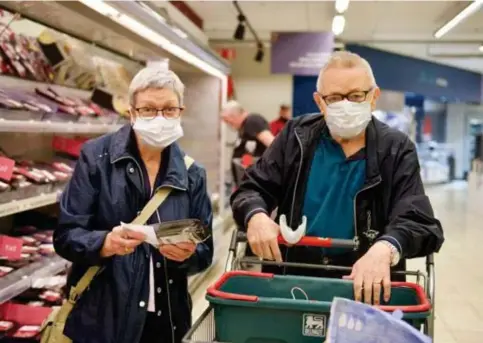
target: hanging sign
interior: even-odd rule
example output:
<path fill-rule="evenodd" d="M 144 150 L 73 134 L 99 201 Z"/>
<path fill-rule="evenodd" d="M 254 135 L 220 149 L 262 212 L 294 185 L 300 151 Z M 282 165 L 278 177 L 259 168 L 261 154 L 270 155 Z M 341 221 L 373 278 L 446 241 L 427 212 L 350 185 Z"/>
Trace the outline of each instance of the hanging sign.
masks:
<path fill-rule="evenodd" d="M 327 32 L 280 32 L 276 33 L 272 33 L 271 42 L 271 72 L 275 74 L 287 74 L 309 76 L 317 76 L 332 52 L 334 48 L 334 34 Z"/>

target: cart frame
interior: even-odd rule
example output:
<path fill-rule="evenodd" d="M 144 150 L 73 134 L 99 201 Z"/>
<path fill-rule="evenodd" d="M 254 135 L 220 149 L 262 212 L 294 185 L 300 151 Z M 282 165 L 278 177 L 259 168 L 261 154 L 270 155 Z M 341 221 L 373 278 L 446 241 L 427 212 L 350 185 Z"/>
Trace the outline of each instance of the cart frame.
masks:
<path fill-rule="evenodd" d="M 255 258 L 245 257 L 244 250 L 241 254 L 238 250 L 238 244 L 247 242 L 246 234 L 238 230 L 234 230 L 232 235 L 227 258 L 225 265 L 225 272 L 242 269 L 241 266 L 245 263 L 254 265 L 304 268 L 319 269 L 334 271 L 341 271 L 350 273 L 353 268 L 333 265 L 320 265 L 304 263 L 266 261 Z M 423 332 L 434 340 L 435 306 L 435 266 L 433 253 L 426 257 L 426 271 L 394 271 L 391 275 L 401 275 L 415 277 L 417 283 L 422 286 L 431 304 L 431 310 L 423 325 Z M 229 342 L 219 342 L 215 340 L 215 331 L 216 325 L 212 307 L 210 305 L 194 323 L 183 339 L 182 343 L 231 343 Z M 316 239 L 312 237 L 306 237 L 301 240 L 300 245 L 339 248 L 357 247 L 357 242 L 350 240 L 342 240 Z M 285 244 L 284 239 L 279 237 L 279 243 Z"/>

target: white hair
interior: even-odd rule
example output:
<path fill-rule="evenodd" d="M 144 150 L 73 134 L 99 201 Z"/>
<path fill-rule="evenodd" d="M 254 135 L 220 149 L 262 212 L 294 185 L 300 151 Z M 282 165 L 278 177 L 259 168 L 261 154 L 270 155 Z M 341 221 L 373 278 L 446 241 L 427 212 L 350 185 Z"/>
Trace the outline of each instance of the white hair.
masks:
<path fill-rule="evenodd" d="M 144 68 L 138 72 L 132 80 L 129 87 L 128 93 L 130 105 L 134 105 L 135 101 L 135 97 L 138 92 L 149 88 L 168 89 L 172 90 L 176 95 L 181 105 L 183 105 L 184 91 L 184 85 L 179 78 L 172 70 L 164 69 L 152 66 Z"/>
<path fill-rule="evenodd" d="M 336 68 L 350 68 L 361 67 L 366 69 L 368 75 L 371 81 L 372 86 L 377 86 L 376 81 L 371 67 L 367 60 L 366 60 L 357 54 L 347 51 L 339 51 L 332 53 L 329 59 L 320 72 L 317 81 L 317 91 L 321 90 L 323 78 L 324 73 L 329 69 Z"/>
<path fill-rule="evenodd" d="M 223 111 L 228 110 L 234 110 L 238 112 L 243 112 L 244 110 L 242 105 L 238 102 L 234 100 L 230 100 L 224 105 L 222 109 Z"/>

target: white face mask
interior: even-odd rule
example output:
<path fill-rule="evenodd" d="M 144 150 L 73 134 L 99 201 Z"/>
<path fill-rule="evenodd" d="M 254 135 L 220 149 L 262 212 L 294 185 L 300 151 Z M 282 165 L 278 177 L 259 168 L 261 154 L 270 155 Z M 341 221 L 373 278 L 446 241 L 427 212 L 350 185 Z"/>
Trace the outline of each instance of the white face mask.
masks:
<path fill-rule="evenodd" d="M 183 137 L 183 131 L 180 118 L 174 119 L 167 119 L 162 116 L 158 116 L 149 120 L 141 118 L 135 119 L 133 127 L 134 130 L 145 143 L 151 146 L 162 149 L 167 147 L 182 137 Z"/>
<path fill-rule="evenodd" d="M 348 139 L 357 136 L 365 130 L 372 117 L 371 104 L 369 101 L 361 102 L 362 103 L 352 102 L 345 99 L 342 101 L 328 105 L 325 117 L 326 122 L 330 131 L 333 135 Z"/>

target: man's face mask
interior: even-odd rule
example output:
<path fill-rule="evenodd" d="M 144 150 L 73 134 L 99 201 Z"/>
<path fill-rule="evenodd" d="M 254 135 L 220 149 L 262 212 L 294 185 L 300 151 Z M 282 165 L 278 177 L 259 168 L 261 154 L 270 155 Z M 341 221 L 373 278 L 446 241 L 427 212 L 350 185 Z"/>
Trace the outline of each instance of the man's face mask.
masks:
<path fill-rule="evenodd" d="M 344 100 L 327 105 L 325 116 L 326 122 L 331 133 L 336 136 L 347 139 L 355 137 L 362 133 L 366 128 L 372 117 L 371 106 L 371 102 L 367 100 L 363 102 L 354 102 L 344 99 Z"/>

